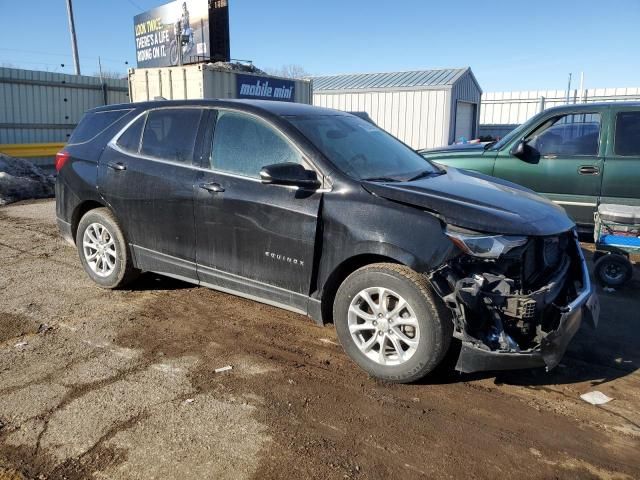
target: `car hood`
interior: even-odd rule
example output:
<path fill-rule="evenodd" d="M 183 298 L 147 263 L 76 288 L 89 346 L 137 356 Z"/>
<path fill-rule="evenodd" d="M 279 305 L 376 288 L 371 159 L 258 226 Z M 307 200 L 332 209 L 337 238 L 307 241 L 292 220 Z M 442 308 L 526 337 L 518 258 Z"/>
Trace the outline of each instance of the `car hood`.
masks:
<path fill-rule="evenodd" d="M 486 143 L 467 143 L 465 144 L 455 144 L 447 146 L 437 148 L 421 150 L 420 153 L 426 155 L 441 153 L 447 153 L 470 152 L 480 152 L 484 151 Z"/>
<path fill-rule="evenodd" d="M 425 209 L 438 215 L 447 223 L 474 230 L 501 234 L 542 236 L 553 235 L 569 230 L 575 226 L 573 222 L 560 207 L 530 190 L 510 182 L 481 174 L 447 167 L 442 175 L 424 178 L 416 181 L 387 183 L 371 182 L 363 182 L 363 187 L 371 193 L 386 199 Z"/>

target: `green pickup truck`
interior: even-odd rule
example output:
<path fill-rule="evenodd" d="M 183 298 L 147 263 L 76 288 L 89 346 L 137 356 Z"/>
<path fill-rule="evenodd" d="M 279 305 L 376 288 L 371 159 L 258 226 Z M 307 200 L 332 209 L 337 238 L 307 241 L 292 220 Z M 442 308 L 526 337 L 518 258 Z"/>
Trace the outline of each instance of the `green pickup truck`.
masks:
<path fill-rule="evenodd" d="M 568 105 L 549 109 L 537 115 L 511 132 L 499 141 L 485 144 L 462 144 L 420 152 L 424 157 L 441 164 L 488 174 L 525 186 L 547 197 L 564 208 L 581 228 L 593 228 L 594 213 L 600 203 L 608 203 L 640 206 L 640 103 L 621 102 Z"/>

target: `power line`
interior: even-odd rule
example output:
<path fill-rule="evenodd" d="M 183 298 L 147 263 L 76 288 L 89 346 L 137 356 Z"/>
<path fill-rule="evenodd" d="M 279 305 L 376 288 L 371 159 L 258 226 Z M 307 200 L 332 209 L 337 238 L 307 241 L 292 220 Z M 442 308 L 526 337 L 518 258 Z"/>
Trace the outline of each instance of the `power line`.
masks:
<path fill-rule="evenodd" d="M 53 63 L 33 61 L 26 61 L 22 60 L 16 61 L 4 58 L 0 58 L 0 67 L 6 68 L 25 69 L 42 69 L 46 71 L 51 71 L 55 73 L 60 73 L 73 74 L 73 71 L 64 71 L 73 67 L 72 65 L 63 63 Z M 123 72 L 123 76 L 126 72 L 126 68 L 118 69 L 114 67 L 113 71 L 119 71 Z"/>
<path fill-rule="evenodd" d="M 72 56 L 69 54 L 65 54 L 39 51 L 7 48 L 0 47 L 0 51 L 4 51 L 18 53 L 22 53 L 38 55 L 50 56 L 63 57 L 68 59 Z M 112 58 L 108 58 L 100 56 L 101 60 L 116 63 L 125 63 L 126 61 L 121 59 L 117 60 Z M 84 56 L 80 56 L 79 58 L 86 61 L 89 60 L 96 60 L 100 57 Z"/>
<path fill-rule="evenodd" d="M 39 67 L 47 67 L 46 70 L 49 71 L 49 67 L 55 67 L 54 72 L 61 68 L 66 68 L 61 64 L 54 64 L 42 62 L 26 62 L 22 61 L 19 63 L 4 59 L 0 59 L 0 66 L 7 68 L 24 68 L 20 65 L 29 65 Z M 68 72 L 62 72 L 65 73 L 70 73 Z"/>
<path fill-rule="evenodd" d="M 132 0 L 127 0 L 128 2 L 129 3 L 136 8 L 141 11 L 145 10 L 138 5 Z"/>

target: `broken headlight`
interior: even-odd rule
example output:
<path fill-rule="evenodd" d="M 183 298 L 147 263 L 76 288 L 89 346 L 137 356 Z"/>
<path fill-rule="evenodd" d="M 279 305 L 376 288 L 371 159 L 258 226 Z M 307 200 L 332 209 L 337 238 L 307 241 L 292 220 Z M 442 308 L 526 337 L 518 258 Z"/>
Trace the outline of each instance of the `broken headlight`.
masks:
<path fill-rule="evenodd" d="M 454 244 L 464 252 L 475 257 L 495 259 L 515 248 L 527 244 L 528 238 L 524 236 L 517 236 L 495 235 L 488 234 L 465 229 L 453 226 L 447 226 L 444 233 L 451 239 Z"/>

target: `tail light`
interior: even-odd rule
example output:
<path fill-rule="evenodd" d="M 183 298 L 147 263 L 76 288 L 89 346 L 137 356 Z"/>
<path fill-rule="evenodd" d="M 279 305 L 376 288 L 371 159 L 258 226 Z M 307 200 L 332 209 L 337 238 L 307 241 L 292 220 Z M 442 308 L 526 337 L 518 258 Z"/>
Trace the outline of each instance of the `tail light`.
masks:
<path fill-rule="evenodd" d="M 67 162 L 70 158 L 70 154 L 64 151 L 63 151 L 56 153 L 55 165 L 55 169 L 58 173 Z"/>

